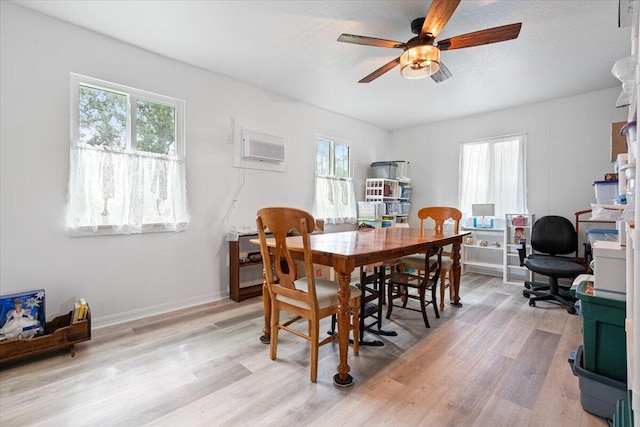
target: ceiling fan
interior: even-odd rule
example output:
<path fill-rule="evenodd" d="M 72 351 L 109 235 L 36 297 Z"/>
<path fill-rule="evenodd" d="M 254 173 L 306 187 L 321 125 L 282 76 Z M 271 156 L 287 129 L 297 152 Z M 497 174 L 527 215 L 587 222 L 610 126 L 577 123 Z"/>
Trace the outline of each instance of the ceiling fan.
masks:
<path fill-rule="evenodd" d="M 433 0 L 425 18 L 418 18 L 412 21 L 411 26 L 412 33 L 419 34 L 405 43 L 396 41 L 348 34 L 341 34 L 337 41 L 343 42 L 389 48 L 404 49 L 402 55 L 379 68 L 359 81 L 359 83 L 369 83 L 400 64 L 402 75 L 407 78 L 420 78 L 429 76 L 438 83 L 451 77 L 451 73 L 440 60 L 440 51 L 464 48 L 494 43 L 518 38 L 522 23 L 518 23 L 491 28 L 453 37 L 439 41 L 435 45 L 435 39 L 442 30 L 459 4 L 461 0 Z"/>

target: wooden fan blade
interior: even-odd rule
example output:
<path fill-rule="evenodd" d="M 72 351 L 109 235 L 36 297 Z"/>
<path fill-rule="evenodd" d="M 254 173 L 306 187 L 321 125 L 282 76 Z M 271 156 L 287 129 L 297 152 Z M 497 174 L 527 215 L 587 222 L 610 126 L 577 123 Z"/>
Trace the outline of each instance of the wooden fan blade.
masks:
<path fill-rule="evenodd" d="M 435 73 L 430 76 L 436 83 L 439 83 L 451 77 L 452 75 L 448 68 L 441 61 L 439 70 Z"/>
<path fill-rule="evenodd" d="M 384 65 L 375 71 L 365 77 L 358 82 L 360 83 L 368 83 L 379 77 L 385 73 L 392 69 L 400 63 L 400 57 L 395 59 Z"/>
<path fill-rule="evenodd" d="M 517 38 L 521 29 L 522 23 L 515 23 L 517 24 L 512 24 L 483 30 L 462 35 L 439 41 L 437 47 L 441 50 L 448 50 L 457 49 L 500 42 Z"/>
<path fill-rule="evenodd" d="M 461 0 L 433 0 L 433 1 L 428 11 L 418 38 L 423 39 L 428 36 L 435 39 L 442 30 L 454 12 Z"/>
<path fill-rule="evenodd" d="M 336 40 L 342 42 L 373 46 L 389 48 L 405 48 L 407 43 L 395 41 L 362 36 L 356 35 L 347 34 L 343 34 Z"/>

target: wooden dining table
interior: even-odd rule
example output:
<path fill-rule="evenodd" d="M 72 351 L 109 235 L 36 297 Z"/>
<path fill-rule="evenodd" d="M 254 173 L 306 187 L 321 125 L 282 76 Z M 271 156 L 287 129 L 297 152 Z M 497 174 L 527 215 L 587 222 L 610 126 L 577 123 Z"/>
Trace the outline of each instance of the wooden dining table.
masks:
<path fill-rule="evenodd" d="M 310 235 L 313 263 L 333 267 L 339 286 L 338 292 L 339 310 L 337 318 L 340 361 L 334 379 L 334 385 L 341 387 L 353 386 L 353 378 L 349 373 L 350 369 L 347 359 L 349 342 L 350 316 L 349 302 L 351 277 L 355 268 L 409 255 L 428 251 L 431 247 L 452 245 L 453 277 L 453 298 L 452 305 L 461 306 L 459 293 L 460 275 L 460 249 L 463 237 L 471 232 L 465 231 L 457 233 L 447 232 L 436 234 L 435 230 L 427 230 L 415 228 L 388 227 L 384 228 Z M 261 341 L 268 344 L 270 338 L 270 318 L 271 306 L 269 294 L 265 284 L 263 288 L 264 316 L 265 324 Z M 293 258 L 303 259 L 303 244 L 301 236 L 289 236 L 286 243 Z M 274 239 L 267 239 L 267 244 L 273 248 Z M 252 243 L 259 244 L 259 239 L 251 239 Z"/>

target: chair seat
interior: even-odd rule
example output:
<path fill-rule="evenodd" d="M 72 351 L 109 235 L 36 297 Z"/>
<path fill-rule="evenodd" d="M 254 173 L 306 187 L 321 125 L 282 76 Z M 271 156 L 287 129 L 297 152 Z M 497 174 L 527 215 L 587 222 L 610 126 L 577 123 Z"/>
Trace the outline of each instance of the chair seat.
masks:
<path fill-rule="evenodd" d="M 546 259 L 553 258 L 551 259 L 570 261 L 579 264 L 583 264 L 584 260 L 580 258 L 575 257 L 561 256 L 556 256 L 544 254 L 531 254 L 526 257 L 530 260 L 535 259 Z"/>
<path fill-rule="evenodd" d="M 316 278 L 315 282 L 318 307 L 321 310 L 338 304 L 338 297 L 337 292 L 339 287 L 337 282 L 324 279 Z M 306 302 L 287 297 L 277 293 L 276 298 L 277 300 L 309 311 L 310 307 Z M 308 293 L 308 283 L 306 277 L 294 281 L 296 288 L 297 289 Z M 350 285 L 351 299 L 361 296 L 361 290 L 355 286 Z"/>
<path fill-rule="evenodd" d="M 538 258 L 528 259 L 525 264 L 527 268 L 537 273 L 549 276 L 553 276 L 559 278 L 572 278 L 585 272 L 585 268 L 581 265 L 568 260 L 558 259 L 550 259 L 553 257 L 543 258 Z"/>

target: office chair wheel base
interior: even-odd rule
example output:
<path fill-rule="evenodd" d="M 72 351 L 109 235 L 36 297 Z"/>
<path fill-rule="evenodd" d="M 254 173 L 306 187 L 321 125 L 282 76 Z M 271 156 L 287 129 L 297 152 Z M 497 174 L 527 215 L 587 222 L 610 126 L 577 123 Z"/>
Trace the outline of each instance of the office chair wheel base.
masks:
<path fill-rule="evenodd" d="M 530 298 L 529 302 L 529 306 L 534 307 L 536 306 L 535 300 L 531 300 Z"/>
<path fill-rule="evenodd" d="M 525 282 L 524 285 L 526 289 L 531 289 L 531 284 L 527 282 Z"/>
<path fill-rule="evenodd" d="M 524 290 L 523 291 L 523 296 L 526 298 L 530 298 L 530 294 L 526 292 L 528 291 Z"/>
<path fill-rule="evenodd" d="M 575 307 L 568 307 L 567 310 L 568 313 L 571 314 L 576 314 L 576 310 Z"/>

